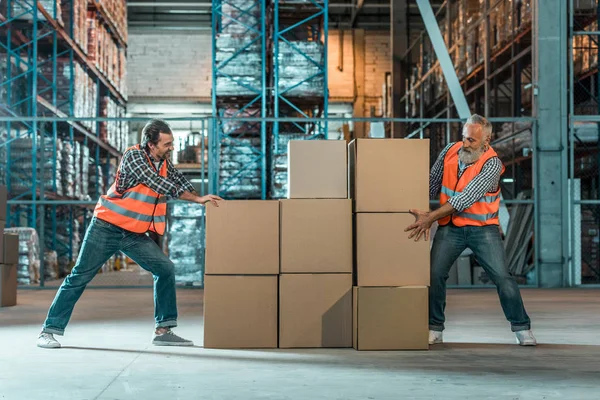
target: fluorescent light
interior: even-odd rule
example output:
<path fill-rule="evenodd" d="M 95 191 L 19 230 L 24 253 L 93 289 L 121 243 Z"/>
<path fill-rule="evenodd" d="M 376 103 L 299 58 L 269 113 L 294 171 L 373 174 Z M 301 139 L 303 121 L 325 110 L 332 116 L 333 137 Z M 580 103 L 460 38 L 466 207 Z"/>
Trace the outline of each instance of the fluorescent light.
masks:
<path fill-rule="evenodd" d="M 505 183 L 514 183 L 514 179 L 512 178 L 504 178 L 501 180 Z"/>

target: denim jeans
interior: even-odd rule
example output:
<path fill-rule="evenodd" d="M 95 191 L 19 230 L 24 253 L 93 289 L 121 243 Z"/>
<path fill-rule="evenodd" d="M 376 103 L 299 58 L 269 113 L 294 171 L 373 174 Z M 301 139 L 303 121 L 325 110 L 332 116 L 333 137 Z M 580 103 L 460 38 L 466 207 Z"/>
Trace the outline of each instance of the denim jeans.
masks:
<path fill-rule="evenodd" d="M 443 331 L 445 319 L 444 313 L 446 304 L 446 284 L 451 266 L 466 248 L 471 249 L 480 264 L 489 276 L 496 286 L 502 308 L 507 319 L 511 324 L 511 328 L 513 332 L 530 329 L 530 320 L 525 310 L 518 286 L 514 278 L 509 272 L 506 265 L 504 248 L 498 226 L 494 225 L 479 227 L 472 226 L 458 227 L 452 225 L 440 226 L 436 233 L 431 251 L 431 284 L 429 292 L 429 330 Z"/>
<path fill-rule="evenodd" d="M 43 326 L 42 332 L 62 335 L 70 319 L 74 307 L 87 285 L 94 277 L 105 262 L 118 251 L 121 251 L 145 269 L 154 275 L 154 302 L 156 327 L 177 327 L 177 313 L 174 265 L 153 240 L 145 234 L 133 233 L 94 217 L 91 222 L 85 235 L 77 261 L 71 272 L 65 279 L 59 289 L 50 308 Z"/>

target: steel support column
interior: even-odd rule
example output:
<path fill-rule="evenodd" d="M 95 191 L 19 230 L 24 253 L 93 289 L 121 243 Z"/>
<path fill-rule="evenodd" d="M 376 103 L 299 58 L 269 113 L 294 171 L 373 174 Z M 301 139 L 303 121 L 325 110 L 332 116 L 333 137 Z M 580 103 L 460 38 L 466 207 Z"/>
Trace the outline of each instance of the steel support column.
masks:
<path fill-rule="evenodd" d="M 538 244 L 538 265 L 539 287 L 564 287 L 568 262 L 568 216 L 567 131 L 567 26 L 567 2 L 560 0 L 537 0 L 535 4 L 534 25 L 534 36 L 537 40 L 537 55 L 536 59 L 537 85 L 539 92 L 536 101 L 539 138 L 536 142 L 537 161 L 535 181 L 536 211 L 540 229 L 535 233 Z"/>
<path fill-rule="evenodd" d="M 404 57 L 408 48 L 408 35 L 407 0 L 391 0 L 391 37 L 392 63 L 391 67 L 392 75 L 392 105 L 391 109 L 393 118 L 402 118 L 406 117 L 405 104 L 401 99 L 406 95 L 406 70 Z M 406 136 L 405 124 L 401 123 L 392 123 L 391 137 L 402 137 Z"/>

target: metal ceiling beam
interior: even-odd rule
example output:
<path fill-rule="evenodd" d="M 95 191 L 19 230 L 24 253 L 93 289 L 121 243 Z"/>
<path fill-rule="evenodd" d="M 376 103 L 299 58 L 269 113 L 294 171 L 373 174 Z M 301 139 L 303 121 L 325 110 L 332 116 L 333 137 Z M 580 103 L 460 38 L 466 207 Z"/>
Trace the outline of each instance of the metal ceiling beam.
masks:
<path fill-rule="evenodd" d="M 440 64 L 450 93 L 460 118 L 465 119 L 471 115 L 466 98 L 459 81 L 454 67 L 446 46 L 429 0 L 416 0 L 424 22 L 428 34 Z"/>

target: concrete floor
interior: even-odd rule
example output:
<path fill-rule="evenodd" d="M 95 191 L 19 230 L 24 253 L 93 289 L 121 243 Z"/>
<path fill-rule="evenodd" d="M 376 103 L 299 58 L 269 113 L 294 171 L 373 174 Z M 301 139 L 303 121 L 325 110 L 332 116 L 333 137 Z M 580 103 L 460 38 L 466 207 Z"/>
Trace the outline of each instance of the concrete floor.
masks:
<path fill-rule="evenodd" d="M 0 309 L 0 399 L 34 400 L 39 399 L 236 399 L 478 399 L 600 399 L 600 290 L 524 290 L 523 295 L 540 345 L 536 348 L 522 348 L 514 344 L 514 337 L 503 317 L 495 292 L 491 290 L 449 291 L 446 344 L 432 347 L 429 352 L 357 352 L 351 349 L 313 350 L 223 351 L 202 348 L 202 290 L 179 290 L 180 327 L 175 332 L 196 342 L 194 348 L 158 348 L 150 345 L 153 323 L 151 289 L 88 289 L 80 300 L 59 351 L 35 348 L 35 339 L 55 290 L 19 291 L 19 306 Z"/>

